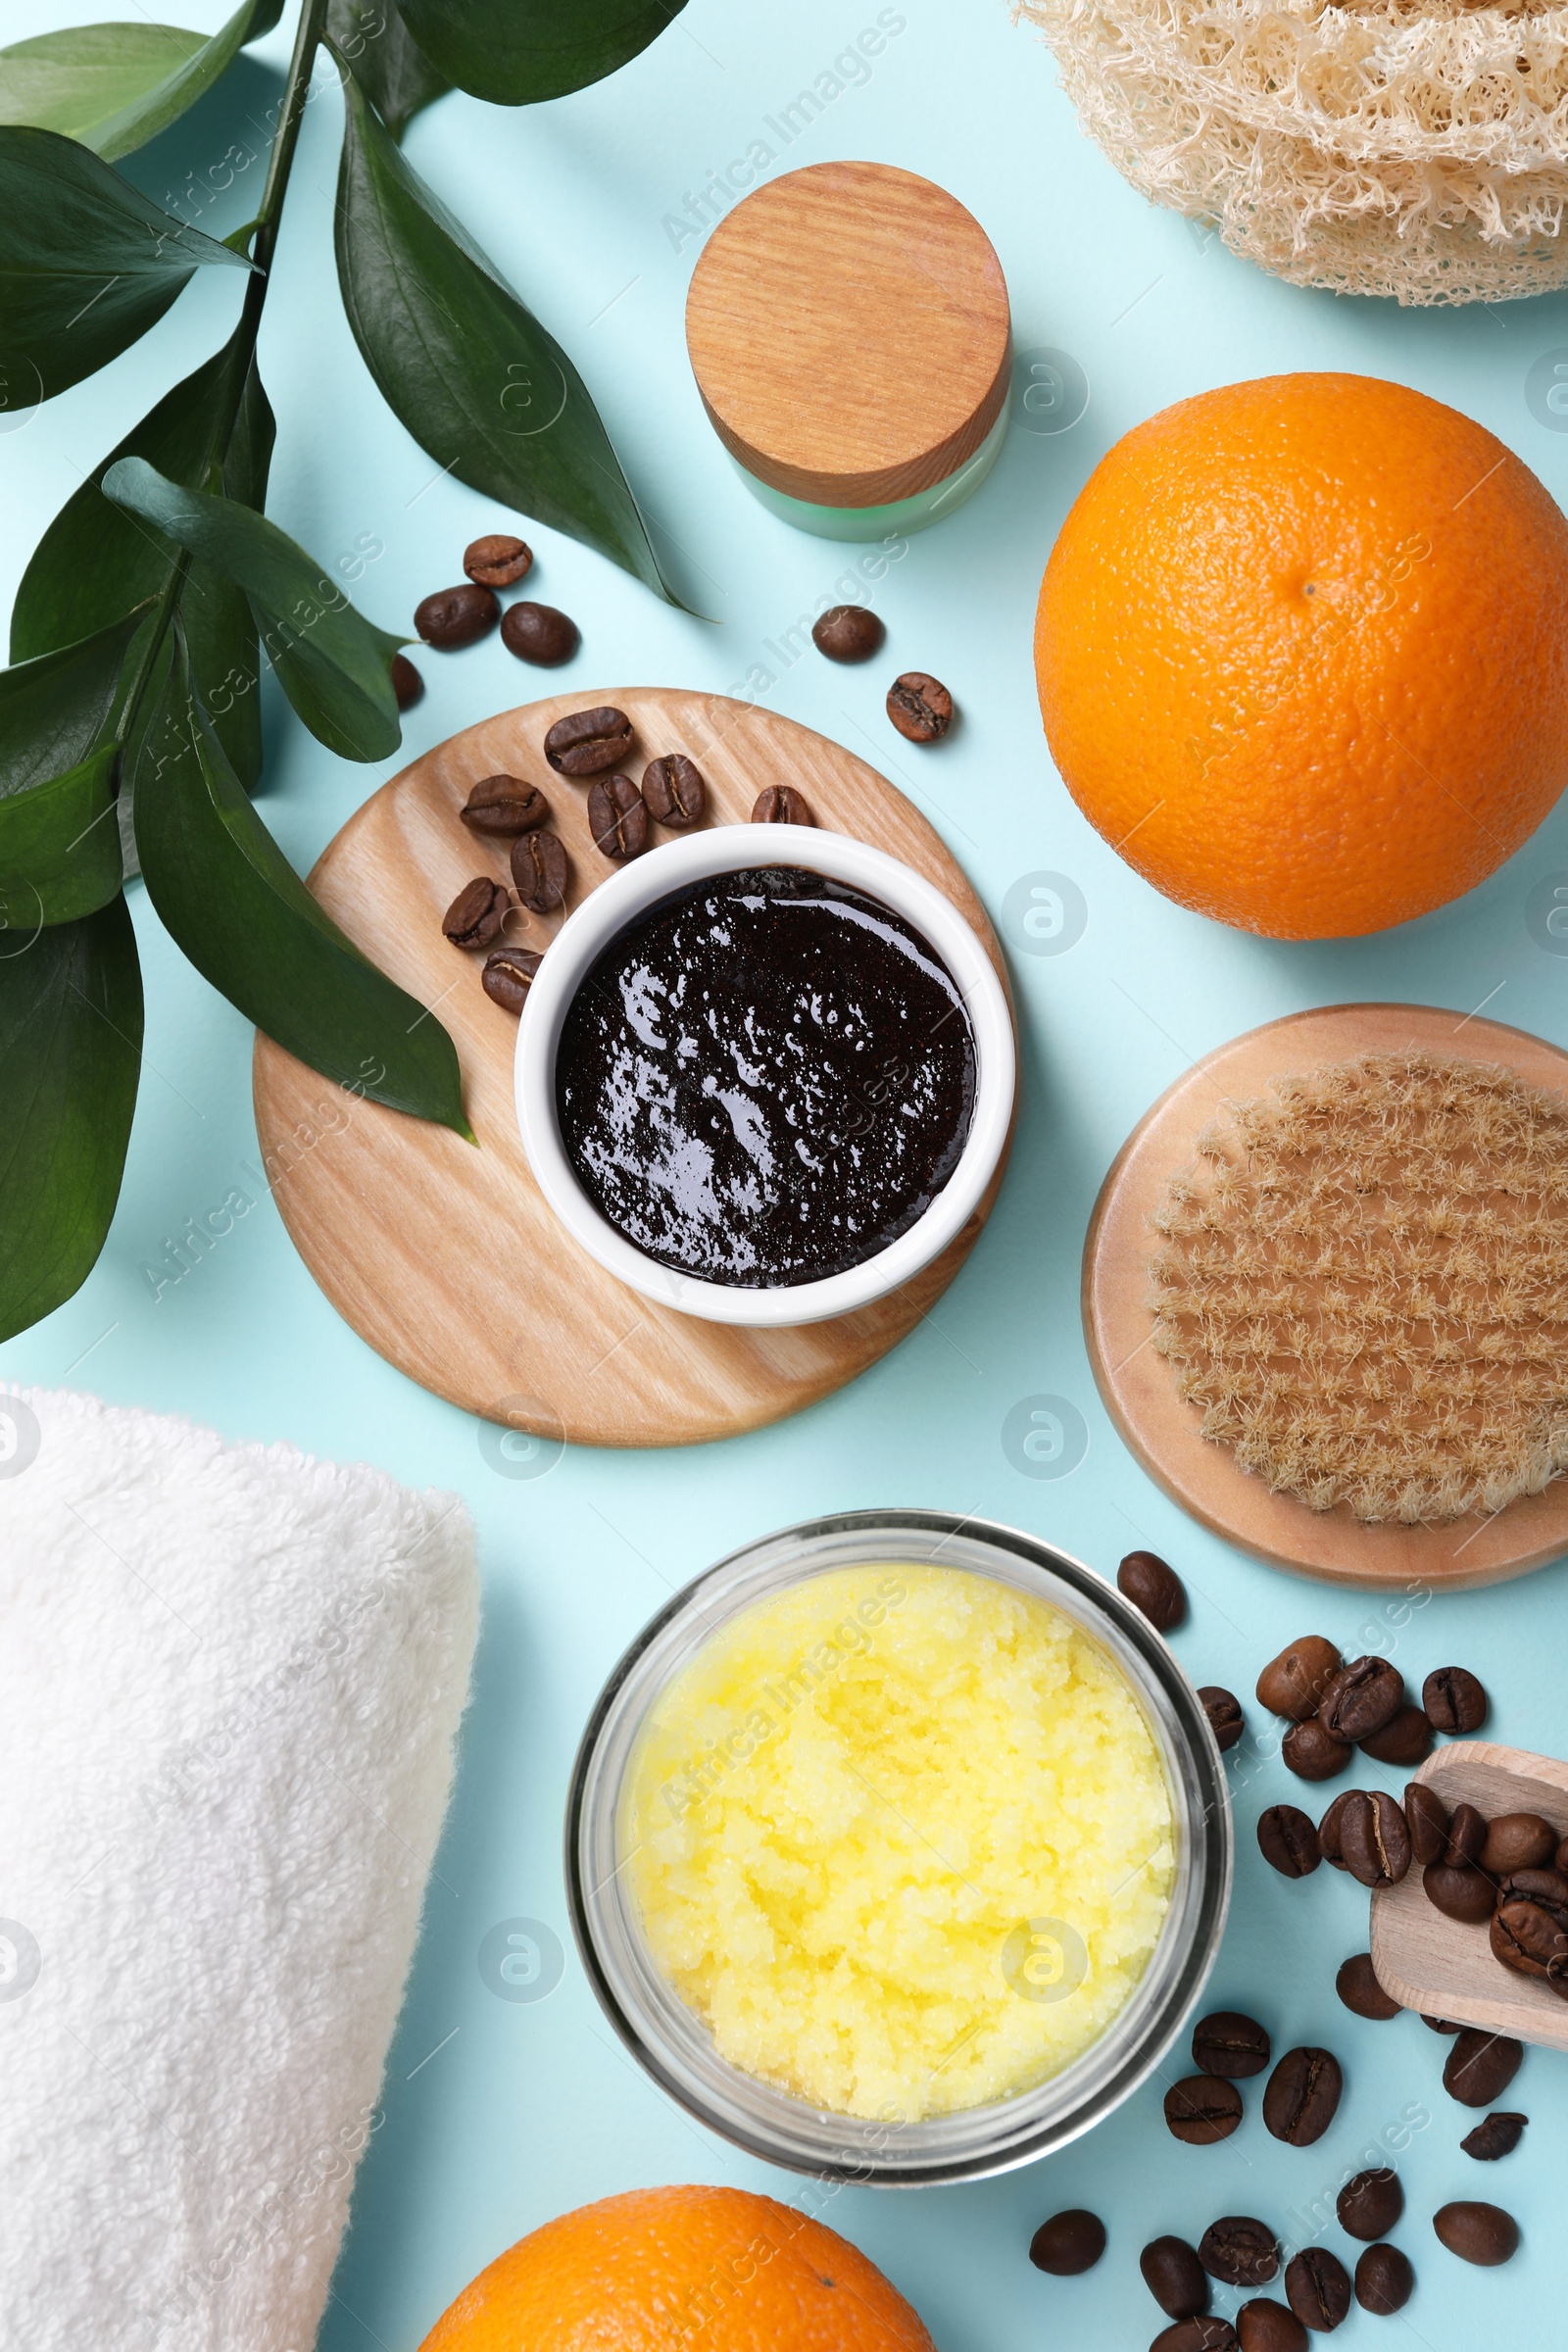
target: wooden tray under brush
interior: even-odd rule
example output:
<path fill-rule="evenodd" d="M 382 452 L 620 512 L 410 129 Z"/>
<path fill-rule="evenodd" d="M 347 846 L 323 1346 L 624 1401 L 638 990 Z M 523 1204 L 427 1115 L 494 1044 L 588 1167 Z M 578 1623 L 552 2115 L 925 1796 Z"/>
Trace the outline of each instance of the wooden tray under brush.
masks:
<path fill-rule="evenodd" d="M 589 1258 L 553 1218 L 525 1164 L 513 1104 L 516 1022 L 482 994 L 479 956 L 460 954 L 441 935 L 441 916 L 464 883 L 480 872 L 508 879 L 507 843 L 483 843 L 458 820 L 471 785 L 493 772 L 513 772 L 545 790 L 572 867 L 566 912 L 612 870 L 592 844 L 584 785 L 554 774 L 543 758 L 542 737 L 563 713 L 609 703 L 626 711 L 637 732 L 634 774 L 653 757 L 683 750 L 705 771 L 711 823 L 744 822 L 764 786 L 796 785 L 823 827 L 854 835 L 898 857 L 943 891 L 981 938 L 1006 988 L 1005 966 L 985 911 L 942 840 L 908 801 L 861 759 L 787 718 L 721 697 L 665 689 L 608 688 L 563 694 L 487 719 L 433 748 L 375 793 L 331 842 L 309 878 L 317 897 L 355 943 L 446 1025 L 457 1047 L 476 1150 L 447 1130 L 346 1096 L 261 1035 L 257 1040 L 253 1079 L 258 1132 L 281 1215 L 307 1266 L 339 1312 L 369 1345 L 412 1379 L 476 1416 L 560 1444 L 666 1446 L 727 1436 L 777 1420 L 842 1387 L 911 1332 L 945 1291 L 971 1250 L 999 1190 L 1006 1157 L 973 1217 L 942 1255 L 901 1291 L 840 1319 L 768 1331 L 722 1326 L 679 1314 L 632 1292 Z M 565 916 L 512 918 L 508 941 L 541 949 Z M 759 829 L 759 858 L 787 853 L 788 829 Z"/>

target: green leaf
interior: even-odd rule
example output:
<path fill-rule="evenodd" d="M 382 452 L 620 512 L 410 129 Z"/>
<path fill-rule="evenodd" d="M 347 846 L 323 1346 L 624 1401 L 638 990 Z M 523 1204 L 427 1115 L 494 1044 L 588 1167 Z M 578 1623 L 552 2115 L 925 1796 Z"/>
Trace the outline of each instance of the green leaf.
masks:
<path fill-rule="evenodd" d="M 411 31 L 430 60 L 458 86 L 475 96 L 501 104 L 521 104 L 564 95 L 603 78 L 641 52 L 678 14 L 686 0 L 401 0 Z"/>
<path fill-rule="evenodd" d="M 102 477 L 104 494 L 158 528 L 244 591 L 261 624 L 265 651 L 295 710 L 318 740 L 344 757 L 367 761 L 386 757 L 399 747 L 402 735 L 389 668 L 394 655 L 409 639 L 381 631 L 359 614 L 309 555 L 273 524 L 242 504 L 177 486 L 138 456 L 120 459 Z"/>
<path fill-rule="evenodd" d="M 149 730 L 135 780 L 134 822 L 143 874 L 159 917 L 193 963 L 240 1011 L 285 1050 L 339 1084 L 413 1115 L 434 1119 L 466 1137 L 456 1050 L 440 1022 L 365 958 L 330 920 L 283 857 L 232 774 L 192 695 L 183 644 L 176 640 L 175 659 L 157 723 Z"/>
<path fill-rule="evenodd" d="M 210 264 L 250 270 L 250 261 L 160 211 L 90 150 L 50 130 L 0 125 L 0 371 L 10 406 L 53 396 L 91 374 L 137 339 L 166 312 L 196 268 Z"/>
<path fill-rule="evenodd" d="M 122 880 L 120 836 L 113 812 L 120 739 L 124 722 L 124 682 L 133 668 L 151 617 L 144 608 L 122 616 L 91 638 L 0 672 L 0 931 L 22 932 L 77 919 L 118 896 Z"/>
<path fill-rule="evenodd" d="M 218 489 L 259 511 L 263 505 L 274 429 L 270 408 L 239 329 L 229 343 L 166 395 L 80 485 L 45 531 L 23 575 L 11 617 L 11 659 L 15 663 L 89 635 L 165 588 L 179 554 L 172 542 L 106 498 L 99 487 L 104 473 L 123 456 L 141 456 L 170 479 L 191 489 Z M 261 778 L 262 749 L 258 692 L 260 661 L 255 622 L 243 592 L 210 565 L 194 563 L 181 599 L 196 687 L 231 764 L 248 790 Z M 238 414 L 225 455 L 222 445 L 228 418 Z"/>
<path fill-rule="evenodd" d="M 276 24 L 282 0 L 246 0 L 214 36 L 150 23 L 106 23 L 46 33 L 0 50 L 0 123 L 37 125 L 79 141 L 107 161 L 116 161 L 157 136 L 210 89 L 244 45 Z"/>
<path fill-rule="evenodd" d="M 400 136 L 414 115 L 453 85 L 434 68 L 411 36 L 395 0 L 328 0 L 325 30 L 337 52 L 350 62 L 354 74 L 396 138 Z"/>
<path fill-rule="evenodd" d="M 15 945 L 16 934 L 0 937 L 0 1340 L 10 1338 L 50 1312 L 76 1292 L 101 1251 L 119 1195 L 137 1088 L 143 1027 L 142 990 L 132 923 L 122 896 L 85 918 L 40 931 L 26 946 Z"/>
<path fill-rule="evenodd" d="M 340 285 L 352 329 L 372 375 L 397 416 L 430 456 L 466 485 L 588 543 L 673 603 L 630 490 L 591 399 L 569 359 L 411 169 L 350 77 L 334 230 Z"/>

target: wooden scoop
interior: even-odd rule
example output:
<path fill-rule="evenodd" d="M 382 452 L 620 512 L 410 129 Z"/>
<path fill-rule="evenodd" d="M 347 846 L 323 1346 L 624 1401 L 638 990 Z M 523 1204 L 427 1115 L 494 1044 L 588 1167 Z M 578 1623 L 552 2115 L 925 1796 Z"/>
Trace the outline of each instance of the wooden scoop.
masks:
<path fill-rule="evenodd" d="M 1487 1924 L 1469 1925 L 1449 1919 L 1426 1899 L 1420 1867 L 1413 1864 L 1401 1883 L 1372 1895 L 1370 1947 L 1375 1975 L 1389 1995 L 1410 2009 L 1463 2026 L 1475 2026 L 1545 2047 L 1568 2049 L 1568 2001 L 1540 1983 L 1503 1967 L 1491 1952 Z M 1412 1778 L 1433 1788 L 1450 1812 L 1463 1800 L 1473 1804 L 1490 1820 L 1506 1813 L 1532 1812 L 1550 1822 L 1560 1837 L 1568 1834 L 1568 1763 L 1486 1741 L 1455 1741 L 1430 1756 Z"/>

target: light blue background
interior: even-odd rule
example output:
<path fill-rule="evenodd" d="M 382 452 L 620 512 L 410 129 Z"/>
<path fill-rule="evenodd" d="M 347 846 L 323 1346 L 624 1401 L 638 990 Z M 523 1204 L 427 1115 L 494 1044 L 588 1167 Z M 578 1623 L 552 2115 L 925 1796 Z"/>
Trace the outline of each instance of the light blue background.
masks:
<path fill-rule="evenodd" d="M 486 1466 L 477 1425 L 394 1374 L 335 1317 L 265 1200 L 156 1303 L 140 1268 L 186 1220 L 221 1202 L 254 1158 L 249 1028 L 182 961 L 133 892 L 149 988 L 146 1064 L 123 1194 L 103 1259 L 77 1298 L 0 1354 L 7 1378 L 81 1387 L 462 1492 L 478 1521 L 487 1600 L 476 1685 L 422 1940 L 321 2341 L 326 2352 L 410 2351 L 468 2278 L 516 2236 L 568 2206 L 638 2184 L 707 2179 L 795 2195 L 794 2180 L 738 2157 L 674 2112 L 621 2052 L 569 1957 L 560 1988 L 536 2005 L 498 2000 L 479 1980 L 477 1947 L 497 1921 L 532 1915 L 567 1938 L 558 1856 L 563 1796 L 580 1724 L 617 1652 L 668 1592 L 724 1551 L 779 1524 L 841 1506 L 911 1502 L 991 1514 L 1041 1533 L 1108 1573 L 1133 1544 L 1168 1554 L 1194 1597 L 1175 1648 L 1196 1679 L 1250 1692 L 1262 1659 L 1300 1630 L 1389 1650 L 1409 1678 L 1462 1661 L 1492 1686 L 1497 1738 L 1562 1752 L 1561 1571 L 1415 1609 L 1319 1592 L 1242 1557 L 1184 1520 L 1126 1456 L 1088 1375 L 1077 1305 L 1081 1238 L 1101 1177 L 1131 1124 L 1191 1060 L 1239 1031 L 1304 1005 L 1378 997 L 1475 1008 L 1568 1043 L 1568 968 L 1526 931 L 1530 888 L 1568 864 L 1568 808 L 1478 892 L 1419 924 L 1352 945 L 1281 946 L 1219 929 L 1152 894 L 1078 816 L 1046 758 L 1028 658 L 1035 592 L 1056 525 L 1100 455 L 1139 418 L 1202 387 L 1274 370 L 1337 368 L 1401 378 L 1477 416 L 1568 496 L 1568 443 L 1526 408 L 1528 368 L 1568 339 L 1568 300 L 1426 314 L 1287 289 L 1132 193 L 1078 132 L 1044 47 L 995 0 L 900 0 L 906 27 L 779 161 L 882 158 L 931 174 L 973 208 L 1004 259 L 1019 343 L 1072 353 L 1092 386 L 1087 414 L 1059 438 L 1015 431 L 976 501 L 911 546 L 873 598 L 889 623 L 887 657 L 858 671 L 800 659 L 766 700 L 873 759 L 931 814 L 998 918 L 1013 882 L 1043 868 L 1070 875 L 1089 909 L 1083 938 L 1055 957 L 1011 953 L 1023 1036 L 1023 1109 L 1008 1184 L 971 1262 L 930 1319 L 853 1388 L 787 1424 L 724 1446 L 656 1455 L 569 1450 L 544 1478 L 514 1481 Z M 531 524 L 537 593 L 579 618 L 584 650 L 560 679 L 519 669 L 496 639 L 456 657 L 420 656 L 430 690 L 405 725 L 410 754 L 536 690 L 659 682 L 724 691 L 839 577 L 846 553 L 793 533 L 749 499 L 706 426 L 684 359 L 681 309 L 698 238 L 676 244 L 663 220 L 877 18 L 877 0 L 806 0 L 741 9 L 696 0 L 648 54 L 602 87 L 536 111 L 503 112 L 452 95 L 413 125 L 407 152 L 574 355 L 678 575 L 717 627 L 672 612 L 594 555 Z M 1262 1867 L 1251 1835 L 1260 1805 L 1301 1790 L 1250 1739 L 1233 1757 L 1241 1856 L 1237 1905 L 1211 1992 L 1265 2019 L 1279 2046 L 1322 2039 L 1343 2057 L 1348 2089 L 1332 2134 L 1307 2152 L 1269 2139 L 1251 2086 L 1244 2129 L 1216 2150 L 1181 2148 L 1162 2130 L 1157 2082 L 1091 2137 L 1050 2162 L 987 2184 L 914 2194 L 845 2190 L 827 2212 L 915 2301 L 943 2352 L 1142 2346 L 1160 2321 L 1135 2266 L 1149 2236 L 1252 2211 L 1284 2230 L 1416 2108 L 1402 2170 L 1417 2294 L 1398 2320 L 1352 2315 L 1346 2342 L 1469 2347 L 1539 2311 L 1561 2278 L 1551 2236 L 1568 2175 L 1563 2061 L 1534 2051 L 1507 2099 L 1533 2118 L 1521 2151 L 1487 2169 L 1457 2151 L 1471 2121 L 1439 2086 L 1446 2045 L 1413 2019 L 1365 2025 L 1337 2004 L 1334 1968 L 1365 1942 L 1365 1897 L 1330 1871 L 1291 1886 Z M 468 537 L 514 519 L 443 478 L 382 406 L 342 320 L 329 243 L 340 97 L 320 70 L 290 195 L 261 355 L 280 427 L 269 511 L 326 561 L 372 532 L 386 547 L 354 593 L 374 620 L 403 627 L 418 596 L 455 578 Z M 8 586 L 57 507 L 122 429 L 227 331 L 238 288 L 210 272 L 137 350 L 0 442 Z M 150 194 L 223 233 L 253 210 L 261 164 L 198 213 L 196 188 L 279 93 L 283 34 L 129 170 Z M 382 777 L 321 751 L 274 697 L 269 704 L 268 820 L 302 868 Z M 1072 1399 L 1089 1427 L 1087 1458 L 1056 1482 L 1021 1476 L 1000 1442 L 1008 1410 L 1041 1391 Z M 1427 2217 L 1444 2199 L 1491 2193 L 1521 2216 L 1526 2248 L 1505 2274 L 1469 2271 L 1437 2246 Z M 928 667 L 953 687 L 962 721 L 935 752 L 905 747 L 880 714 L 889 672 Z M 1105 2216 L 1110 2251 L 1083 2280 L 1045 2279 L 1025 2260 L 1038 2222 L 1080 2201 Z M 10 38 L 86 14 L 31 0 L 7 12 Z M 169 14 L 214 26 L 220 8 L 171 3 Z"/>

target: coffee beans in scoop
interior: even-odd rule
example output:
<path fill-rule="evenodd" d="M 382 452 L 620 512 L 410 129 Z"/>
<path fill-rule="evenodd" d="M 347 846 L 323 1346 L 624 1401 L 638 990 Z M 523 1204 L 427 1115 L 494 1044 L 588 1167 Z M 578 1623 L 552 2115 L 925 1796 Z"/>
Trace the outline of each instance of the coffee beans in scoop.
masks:
<path fill-rule="evenodd" d="M 654 820 L 679 830 L 700 823 L 707 807 L 706 781 L 697 765 L 685 755 L 673 754 L 656 759 L 645 767 L 641 787 L 644 804 Z"/>
<path fill-rule="evenodd" d="M 1351 2281 L 1341 2261 L 1326 2248 L 1310 2246 L 1296 2255 L 1286 2268 L 1285 2286 L 1291 2309 L 1309 2330 L 1327 2332 L 1337 2328 L 1348 2315 L 1351 2300 Z"/>
<path fill-rule="evenodd" d="M 1469 1734 L 1480 1728 L 1488 1714 L 1488 1696 L 1484 1687 L 1473 1674 L 1463 1668 L 1445 1667 L 1427 1676 L 1422 1689 L 1422 1707 L 1436 1731 L 1453 1734 Z"/>
<path fill-rule="evenodd" d="M 1364 2310 L 1378 2316 L 1391 2316 L 1403 2307 L 1413 2289 L 1414 2277 L 1411 2265 L 1401 2250 L 1390 2244 L 1380 2243 L 1366 2248 L 1357 2260 L 1353 2279 L 1355 2298 Z"/>
<path fill-rule="evenodd" d="M 1377 1980 L 1369 1953 L 1359 1953 L 1346 1960 L 1336 1976 L 1336 1991 L 1346 2007 L 1360 2017 L 1377 2022 L 1386 2022 L 1400 2014 L 1400 2005 L 1386 1992 Z"/>
<path fill-rule="evenodd" d="M 1233 1693 L 1221 1687 L 1206 1686 L 1199 1688 L 1198 1694 L 1220 1751 L 1225 1753 L 1239 1742 L 1245 1731 L 1245 1719 L 1239 1703 Z"/>
<path fill-rule="evenodd" d="M 1173 2083 L 1164 2094 L 1163 2111 L 1167 2126 L 1174 2137 L 1192 2146 L 1214 2145 L 1237 2130 L 1243 2115 L 1243 2098 L 1229 2081 L 1207 2075 L 1198 2075 Z"/>
<path fill-rule="evenodd" d="M 514 585 L 527 573 L 534 561 L 527 544 L 513 535 L 493 534 L 478 538 L 466 547 L 462 565 L 469 580 L 493 589 Z"/>
<path fill-rule="evenodd" d="M 483 638 L 496 626 L 500 616 L 500 604 L 491 589 L 468 582 L 434 593 L 421 601 L 415 611 L 414 622 L 416 635 L 437 651 L 460 650 Z"/>
<path fill-rule="evenodd" d="M 1513 2037 L 1492 2034 L 1480 2029 L 1465 2028 L 1457 2035 L 1443 2072 L 1444 2088 L 1460 2103 L 1477 2108 L 1490 2107 L 1515 2077 L 1523 2058 L 1523 2044 Z"/>
<path fill-rule="evenodd" d="M 463 821 L 473 832 L 489 838 L 512 838 L 547 823 L 551 812 L 548 801 L 536 786 L 510 775 L 498 774 L 483 778 L 472 787 L 460 813 Z"/>
<path fill-rule="evenodd" d="M 1154 2299 L 1170 2318 L 1181 2320 L 1203 2314 L 1210 2300 L 1209 2281 L 1196 2250 L 1184 2240 L 1170 2233 L 1151 2241 L 1142 2251 L 1139 2260 L 1141 2274 Z"/>
<path fill-rule="evenodd" d="M 552 725 L 544 739 L 545 759 L 556 772 L 573 777 L 586 778 L 615 769 L 631 749 L 635 733 L 627 715 L 613 707 L 602 706 L 565 714 Z"/>
<path fill-rule="evenodd" d="M 763 789 L 755 802 L 749 821 L 756 824 L 776 824 L 814 825 L 814 817 L 804 796 L 791 786 L 771 786 Z"/>
<path fill-rule="evenodd" d="M 1271 2044 L 1267 2031 L 1254 2020 L 1241 2012 L 1219 2011 L 1204 2017 L 1194 2029 L 1192 2047 L 1193 2060 L 1204 2074 L 1233 2080 L 1250 2078 L 1263 2071 L 1269 2063 Z"/>
<path fill-rule="evenodd" d="M 1253 2217 L 1230 2216 L 1215 2222 L 1203 2234 L 1198 2251 L 1204 2270 L 1213 2278 L 1230 2286 L 1242 2288 L 1265 2285 L 1279 2272 L 1279 2245 L 1267 2226 Z"/>
<path fill-rule="evenodd" d="M 1135 1550 L 1124 1556 L 1116 1574 L 1117 1587 L 1158 1632 L 1165 1635 L 1182 1623 L 1187 1613 L 1187 1597 L 1181 1581 L 1165 1560 L 1148 1550 Z"/>
<path fill-rule="evenodd" d="M 899 676 L 886 697 L 887 715 L 898 732 L 910 742 L 926 745 L 946 736 L 954 717 L 954 704 L 948 689 L 927 673 L 909 672 Z"/>
<path fill-rule="evenodd" d="M 1335 2118 L 1343 2088 L 1343 2074 L 1338 2062 L 1329 2051 L 1309 2045 L 1288 2050 L 1276 2066 L 1264 2090 L 1262 2111 L 1265 2126 L 1273 2136 L 1294 2146 L 1308 2146 L 1322 2136 Z"/>
<path fill-rule="evenodd" d="M 856 663 L 868 659 L 880 649 L 885 637 L 885 627 L 880 618 L 868 609 L 853 605 L 838 605 L 824 612 L 813 625 L 811 635 L 816 648 L 831 660 L 843 663 Z"/>
<path fill-rule="evenodd" d="M 1106 2229 L 1097 2215 L 1085 2209 L 1069 2209 L 1051 2218 L 1036 2230 L 1029 2246 L 1030 2261 L 1039 2269 L 1054 2276 L 1078 2276 L 1088 2271 L 1101 2259 L 1106 2244 Z"/>
<path fill-rule="evenodd" d="M 575 623 L 562 611 L 538 602 L 520 601 L 508 608 L 501 621 L 501 640 L 512 655 L 536 666 L 559 666 L 571 659 L 579 649 L 580 635 Z"/>
<path fill-rule="evenodd" d="M 1348 2234 L 1366 2242 L 1384 2237 L 1397 2223 L 1403 2211 L 1403 2194 L 1396 2172 L 1386 2167 L 1358 2173 L 1339 2190 L 1336 2204 L 1337 2218 Z"/>
<path fill-rule="evenodd" d="M 1516 1870 L 1546 1868 L 1553 1863 L 1558 1842 L 1557 1832 L 1542 1817 L 1527 1811 L 1497 1816 L 1491 1820 L 1478 1859 L 1481 1869 L 1499 1879 Z"/>
<path fill-rule="evenodd" d="M 1434 2216 L 1433 2228 L 1444 2246 L 1464 2261 L 1482 2267 L 1495 2267 L 1507 2262 L 1518 2248 L 1520 2233 L 1516 2220 L 1502 2209 L 1490 2203 L 1460 2200 L 1443 2206 Z"/>
<path fill-rule="evenodd" d="M 1322 1858 L 1318 1832 L 1308 1816 L 1294 1806 L 1286 1804 L 1269 1807 L 1260 1815 L 1257 1826 L 1257 1841 L 1264 1859 L 1277 1871 L 1290 1878 L 1302 1878 L 1316 1870 Z"/>
<path fill-rule="evenodd" d="M 1305 1636 L 1292 1642 L 1264 1667 L 1257 1680 L 1256 1695 L 1260 1703 L 1274 1713 L 1299 1723 L 1315 1715 L 1328 1683 L 1344 1664 L 1340 1652 L 1331 1642 L 1318 1636 Z"/>
<path fill-rule="evenodd" d="M 390 667 L 391 680 L 396 706 L 401 713 L 420 702 L 425 691 L 422 677 L 414 664 L 401 653 L 393 657 Z"/>
<path fill-rule="evenodd" d="M 1511 2153 L 1518 2145 L 1529 2119 L 1521 2112 L 1498 2111 L 1490 2115 L 1460 2140 L 1461 2150 L 1476 2161 L 1494 2162 Z"/>
<path fill-rule="evenodd" d="M 497 938 L 505 922 L 511 902 L 506 888 L 489 877 L 477 877 L 466 885 L 449 906 L 442 923 L 443 933 L 454 946 L 464 949 L 486 947 Z"/>
<path fill-rule="evenodd" d="M 1238 2312 L 1236 2324 L 1240 2352 L 1306 2352 L 1308 2338 L 1302 2323 L 1288 2307 L 1268 2298 L 1254 2298 L 1242 2305 Z"/>
<path fill-rule="evenodd" d="M 484 993 L 507 1012 L 520 1014 L 529 989 L 543 961 L 542 953 L 504 946 L 492 952 L 486 958 L 481 977 Z"/>
<path fill-rule="evenodd" d="M 1405 1787 L 1403 1808 L 1411 1838 L 1413 1860 L 1422 1866 L 1441 1861 L 1448 1847 L 1448 1810 L 1430 1784 L 1412 1782 Z"/>

